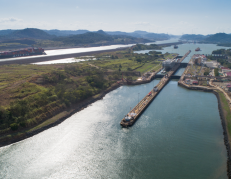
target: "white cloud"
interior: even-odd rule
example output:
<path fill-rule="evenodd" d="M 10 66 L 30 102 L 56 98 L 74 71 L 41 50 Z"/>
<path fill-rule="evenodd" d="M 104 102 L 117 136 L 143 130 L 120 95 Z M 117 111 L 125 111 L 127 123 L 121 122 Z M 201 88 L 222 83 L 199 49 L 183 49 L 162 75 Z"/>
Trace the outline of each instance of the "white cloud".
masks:
<path fill-rule="evenodd" d="M 4 23 L 13 22 L 18 22 L 23 20 L 16 18 L 11 18 L 13 17 L 9 18 L 0 18 L 0 23 Z"/>

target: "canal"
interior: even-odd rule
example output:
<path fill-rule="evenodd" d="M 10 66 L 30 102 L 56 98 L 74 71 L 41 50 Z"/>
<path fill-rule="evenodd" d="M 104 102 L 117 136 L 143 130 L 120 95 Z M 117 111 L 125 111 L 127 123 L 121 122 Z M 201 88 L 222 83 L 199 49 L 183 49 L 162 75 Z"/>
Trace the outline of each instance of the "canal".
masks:
<path fill-rule="evenodd" d="M 56 127 L 51 128 L 37 135 L 12 145 L 0 148 L 0 178 L 20 178 L 24 179 L 39 178 L 125 178 L 153 178 L 164 179 L 168 178 L 185 179 L 227 178 L 226 171 L 226 162 L 227 158 L 226 151 L 223 140 L 223 133 L 217 105 L 217 99 L 212 93 L 208 93 L 196 91 L 190 91 L 178 86 L 177 81 L 171 80 L 143 114 L 132 128 L 126 129 L 122 129 L 119 124 L 121 120 L 127 112 L 137 104 L 138 100 L 138 93 L 141 100 L 160 80 L 155 80 L 148 84 L 133 86 L 123 86 L 109 93 L 101 100 L 94 103 L 85 109 L 75 114 Z"/>
<path fill-rule="evenodd" d="M 59 179 L 72 178 L 120 178 L 125 179 L 129 178 L 140 179 L 152 178 L 165 179 L 169 178 L 174 179 L 219 179 L 227 179 L 226 168 L 227 155 L 223 139 L 223 132 L 219 115 L 217 99 L 214 94 L 203 92 L 187 90 L 177 85 L 177 81 L 173 80 L 169 82 L 138 120 L 133 127 L 126 129 L 122 129 L 119 124 L 124 115 L 132 108 L 160 81 L 155 80 L 147 84 L 132 86 L 123 86 L 107 94 L 103 99 L 96 102 L 72 116 L 59 125 L 20 142 L 4 147 L 0 148 L 0 178 L 9 179 L 17 178 L 22 179 L 61 178 Z M 190 55 L 195 54 L 195 47 L 200 47 L 203 51 L 199 53 L 209 54 L 213 50 L 221 48 L 214 45 L 209 45 L 206 47 L 200 44 L 181 44 L 177 50 L 170 47 L 163 48 L 162 52 L 174 52 L 183 55 L 191 48 L 192 52 Z M 185 69 L 181 68 L 176 73 L 176 75 L 181 75 Z M 190 56 L 184 60 L 190 61 Z"/>

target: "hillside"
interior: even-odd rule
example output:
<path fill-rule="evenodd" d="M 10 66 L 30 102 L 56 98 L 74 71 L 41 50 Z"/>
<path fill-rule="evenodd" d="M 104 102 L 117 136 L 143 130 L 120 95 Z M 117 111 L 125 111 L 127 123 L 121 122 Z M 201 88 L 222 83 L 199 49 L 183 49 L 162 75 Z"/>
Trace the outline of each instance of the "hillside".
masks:
<path fill-rule="evenodd" d="M 54 39 L 53 40 L 61 42 L 67 44 L 79 45 L 80 44 L 90 44 L 94 43 L 99 44 L 106 44 L 110 43 L 114 44 L 119 43 L 135 43 L 146 42 L 150 42 L 146 39 L 143 39 L 131 37 L 123 35 L 109 35 L 105 32 L 101 30 L 100 30 L 96 32 L 89 32 L 82 34 L 78 35 L 74 35 L 66 37 L 58 37 Z"/>
<path fill-rule="evenodd" d="M 76 35 L 83 34 L 89 32 L 88 30 L 72 30 L 74 31 L 70 30 L 59 30 L 56 29 L 52 30 L 43 30 L 46 32 L 51 35 L 60 36 L 65 36 Z"/>
<path fill-rule="evenodd" d="M 206 36 L 198 34 L 199 35 L 193 34 L 186 34 L 180 37 L 182 38 L 179 39 L 184 40 L 188 40 L 197 41 L 201 41 L 207 38 L 209 36 Z"/>
<path fill-rule="evenodd" d="M 55 37 L 55 36 L 49 34 L 42 30 L 33 28 L 26 28 L 28 29 L 19 30 L 15 30 L 10 33 L 9 33 L 5 35 L 0 36 L 0 39 L 20 39 L 24 38 L 33 39 L 51 39 Z"/>
<path fill-rule="evenodd" d="M 30 46 L 36 46 L 44 48 L 64 48 L 68 47 L 68 48 L 72 47 L 93 46 L 105 45 L 118 44 L 141 43 L 150 42 L 149 40 L 142 38 L 138 38 L 130 36 L 122 35 L 110 35 L 102 30 L 95 32 L 89 32 L 83 33 L 86 31 L 84 30 L 78 33 L 82 33 L 84 34 L 71 35 L 59 36 L 51 35 L 44 31 L 39 29 L 28 28 L 28 29 L 19 30 L 5 31 L 0 31 L 0 32 L 7 34 L 0 36 L 0 51 L 7 50 L 23 48 L 26 48 Z"/>
<path fill-rule="evenodd" d="M 203 40 L 203 42 L 208 43 L 219 43 L 217 44 L 222 43 L 231 43 L 231 35 L 223 33 L 218 33 L 213 35 L 212 35 Z"/>
<path fill-rule="evenodd" d="M 209 35 L 205 35 L 207 36 L 203 35 L 187 34 L 184 35 L 179 39 L 183 40 L 187 40 L 198 41 L 204 43 L 215 43 L 219 45 L 230 46 L 231 46 L 231 36 L 230 34 L 220 33 L 216 33 L 218 34 Z"/>
<path fill-rule="evenodd" d="M 159 40 L 167 40 L 171 38 L 170 35 L 166 34 L 148 33 L 150 32 L 142 31 L 135 31 L 130 33 L 128 32 L 115 31 L 113 32 L 106 32 L 110 35 L 124 35 L 138 38 L 142 38 L 154 41 Z"/>
<path fill-rule="evenodd" d="M 0 36 L 4 36 L 9 34 L 15 31 L 15 30 L 8 29 L 6 30 L 0 30 Z"/>

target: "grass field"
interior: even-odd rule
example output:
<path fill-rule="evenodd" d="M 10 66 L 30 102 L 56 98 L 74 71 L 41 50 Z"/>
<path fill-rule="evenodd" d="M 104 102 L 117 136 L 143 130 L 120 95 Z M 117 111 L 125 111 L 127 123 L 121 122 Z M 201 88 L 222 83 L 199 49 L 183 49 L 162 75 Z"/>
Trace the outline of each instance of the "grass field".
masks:
<path fill-rule="evenodd" d="M 231 137 L 231 113 L 228 102 L 223 93 L 221 92 L 219 92 L 220 100 L 221 98 L 222 105 L 224 112 L 225 117 L 226 119 L 228 132 L 230 137 Z"/>
<path fill-rule="evenodd" d="M 122 51 L 121 52 L 113 53 L 104 53 L 100 55 L 96 56 L 101 60 L 97 60 L 91 61 L 89 63 L 103 69 L 111 71 L 121 71 L 137 71 L 141 73 L 142 74 L 149 71 L 156 71 L 160 69 L 161 67 L 162 60 L 175 57 L 178 54 L 170 54 L 168 53 L 163 55 L 159 55 L 152 58 L 151 55 L 142 54 L 138 54 L 122 55 L 126 52 Z M 108 58 L 113 55 L 114 56 L 118 56 L 118 59 L 114 59 Z M 142 59 L 138 62 L 137 59 Z M 103 57 L 107 56 L 106 57 L 106 58 Z"/>

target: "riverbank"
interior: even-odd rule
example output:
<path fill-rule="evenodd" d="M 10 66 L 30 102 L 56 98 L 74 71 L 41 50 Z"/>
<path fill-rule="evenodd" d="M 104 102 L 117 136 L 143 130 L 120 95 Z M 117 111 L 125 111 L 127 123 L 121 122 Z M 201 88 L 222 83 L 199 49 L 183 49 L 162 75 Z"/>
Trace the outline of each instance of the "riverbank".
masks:
<path fill-rule="evenodd" d="M 13 143 L 18 142 L 25 139 L 33 136 L 45 130 L 55 126 L 59 124 L 77 112 L 78 112 L 84 109 L 85 108 L 98 100 L 102 99 L 106 94 L 120 87 L 122 85 L 119 83 L 115 83 L 109 88 L 105 90 L 99 94 L 89 98 L 78 104 L 76 104 L 68 108 L 54 116 L 51 118 L 57 118 L 50 123 L 48 125 L 47 122 L 49 119 L 40 124 L 41 127 L 39 129 L 36 125 L 36 127 L 21 131 L 14 134 L 13 134 L 11 138 L 6 136 L 5 138 L 1 138 L 0 141 L 0 147 L 1 147 L 12 144 Z"/>

